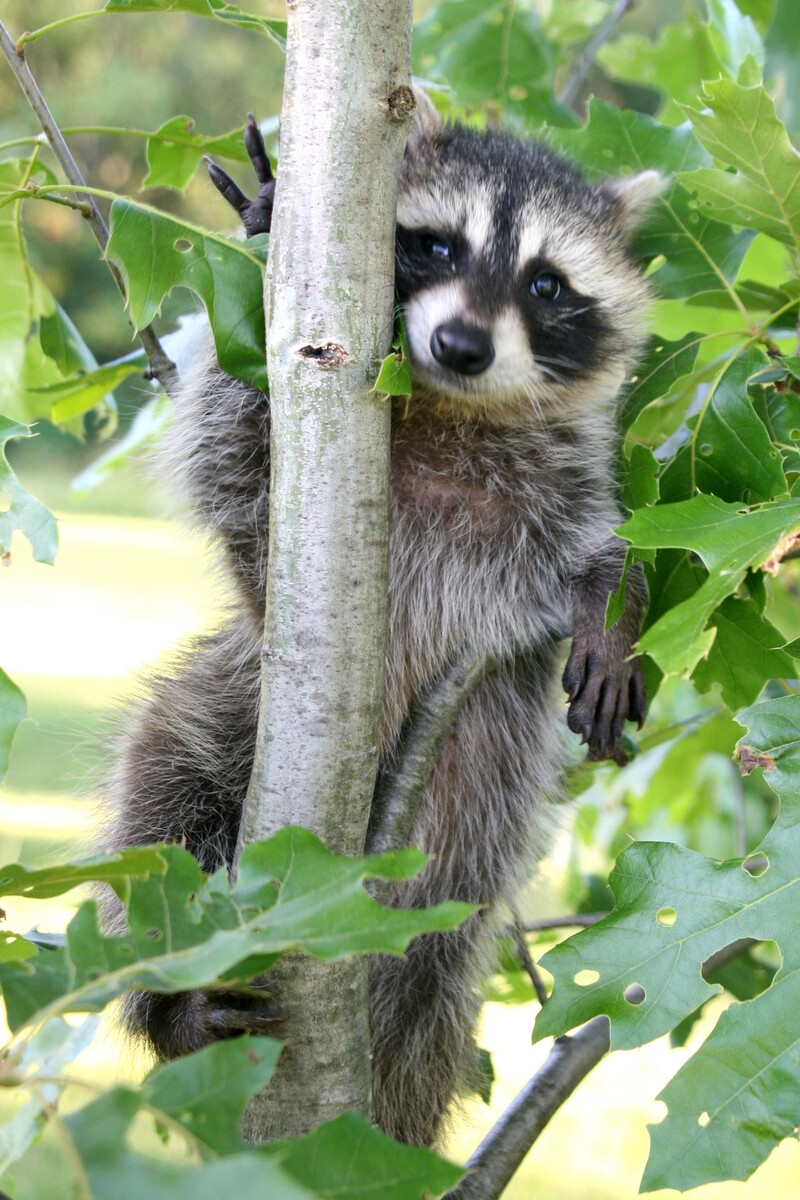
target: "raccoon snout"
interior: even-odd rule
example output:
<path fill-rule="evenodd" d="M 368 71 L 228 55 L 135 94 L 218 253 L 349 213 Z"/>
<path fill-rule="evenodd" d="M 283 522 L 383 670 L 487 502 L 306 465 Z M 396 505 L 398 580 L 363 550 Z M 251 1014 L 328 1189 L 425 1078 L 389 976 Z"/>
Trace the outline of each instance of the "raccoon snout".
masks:
<path fill-rule="evenodd" d="M 486 333 L 478 327 L 468 325 L 457 319 L 436 327 L 431 336 L 430 347 L 434 358 L 442 365 L 464 375 L 476 375 L 486 370 L 495 358 L 495 351 L 492 343 Z"/>

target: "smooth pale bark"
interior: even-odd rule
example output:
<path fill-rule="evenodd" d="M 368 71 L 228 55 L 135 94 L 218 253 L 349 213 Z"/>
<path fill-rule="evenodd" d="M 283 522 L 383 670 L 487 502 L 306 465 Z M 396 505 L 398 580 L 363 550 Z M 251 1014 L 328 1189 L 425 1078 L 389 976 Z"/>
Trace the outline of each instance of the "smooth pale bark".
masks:
<path fill-rule="evenodd" d="M 389 428 L 389 403 L 369 391 L 390 345 L 393 320 L 393 266 L 397 176 L 413 109 L 410 87 L 411 0 L 289 0 L 286 76 L 277 189 L 265 290 L 272 425 L 270 552 L 259 730 L 254 770 L 242 829 L 245 842 L 267 837 L 286 823 L 303 824 L 339 853 L 362 853 L 377 768 L 386 622 Z M 370 1113 L 370 1069 L 364 961 L 322 965 L 300 957 L 284 959 L 269 976 L 287 1019 L 281 1033 L 287 1041 L 274 1082 L 246 1111 L 244 1131 L 253 1141 L 292 1135 L 351 1108 Z"/>

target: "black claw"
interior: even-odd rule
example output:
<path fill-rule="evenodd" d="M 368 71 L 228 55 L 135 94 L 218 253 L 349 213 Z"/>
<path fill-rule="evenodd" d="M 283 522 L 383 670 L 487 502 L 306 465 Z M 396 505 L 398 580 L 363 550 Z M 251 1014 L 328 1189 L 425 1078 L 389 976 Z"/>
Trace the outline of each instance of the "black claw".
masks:
<path fill-rule="evenodd" d="M 248 121 L 244 135 L 245 147 L 260 185 L 258 195 L 251 201 L 228 174 L 207 156 L 205 158 L 212 181 L 222 196 L 237 212 L 243 224 L 248 238 L 264 232 L 270 232 L 275 188 L 275 180 L 260 131 L 252 114 L 248 114 Z"/>
<path fill-rule="evenodd" d="M 646 688 L 644 678 L 638 665 L 636 664 L 629 685 L 629 696 L 628 719 L 636 722 L 640 730 L 643 726 L 646 709 Z"/>
<path fill-rule="evenodd" d="M 238 186 L 226 172 L 208 156 L 204 156 L 209 175 L 214 185 L 223 197 L 240 215 L 250 202 Z"/>
<path fill-rule="evenodd" d="M 248 113 L 248 122 L 244 132 L 244 139 L 245 147 L 259 182 L 262 185 L 271 182 L 274 178 L 271 165 L 259 127 L 252 113 Z"/>

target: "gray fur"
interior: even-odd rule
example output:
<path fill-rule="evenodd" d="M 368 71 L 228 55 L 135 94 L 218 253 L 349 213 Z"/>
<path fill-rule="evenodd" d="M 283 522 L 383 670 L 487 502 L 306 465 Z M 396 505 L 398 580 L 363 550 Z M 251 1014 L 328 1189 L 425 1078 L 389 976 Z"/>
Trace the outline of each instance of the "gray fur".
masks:
<path fill-rule="evenodd" d="M 468 701 L 430 779 L 412 839 L 433 857 L 419 878 L 393 887 L 390 904 L 418 907 L 453 898 L 487 906 L 459 931 L 417 938 L 404 959 L 375 958 L 371 986 L 375 1119 L 394 1137 L 419 1144 L 435 1142 L 454 1092 L 469 1079 L 481 978 L 488 966 L 497 903 L 511 898 L 547 845 L 565 755 L 564 716 L 558 679 L 559 640 L 572 634 L 570 725 L 586 729 L 593 754 L 611 754 L 624 718 L 639 707 L 629 696 L 634 669 L 626 659 L 638 633 L 643 599 L 640 580 L 632 576 L 627 614 L 608 634 L 603 628 L 606 599 L 618 583 L 625 550 L 610 531 L 619 519 L 611 473 L 614 396 L 639 351 L 645 288 L 625 249 L 632 193 L 590 188 L 545 151 L 503 138 L 441 128 L 426 109 L 410 144 L 401 191 L 400 220 L 443 231 L 472 214 L 470 265 L 447 282 L 417 288 L 404 303 L 414 314 L 411 348 L 416 380 L 413 398 L 395 403 L 391 463 L 390 622 L 381 754 L 385 763 L 393 754 L 412 700 L 464 652 L 530 647 L 514 666 L 487 678 Z M 219 536 L 241 596 L 240 612 L 224 630 L 196 642 L 170 673 L 153 678 L 149 698 L 133 716 L 112 783 L 108 847 L 182 839 L 208 870 L 230 862 L 253 754 L 267 543 L 270 415 L 266 396 L 222 374 L 208 356 L 185 387 L 163 465 L 170 477 L 180 476 L 201 522 Z M 584 264 L 581 292 L 597 301 L 595 317 L 605 337 L 603 355 L 565 376 L 539 369 L 501 270 L 515 276 L 519 263 L 500 263 L 492 224 L 501 208 L 519 254 L 543 237 L 549 261 Z M 128 1004 L 127 1023 L 150 1038 L 163 1058 L 252 1025 L 197 994 L 172 1002 L 134 995 Z M 486 319 L 505 356 L 503 371 L 462 382 L 432 366 L 426 344 L 431 324 L 451 304 L 468 306 L 470 320 Z M 489 259 L 494 282 L 492 313 L 481 314 L 473 272 Z M 603 296 L 591 293 L 604 263 Z M 473 174 L 463 174 L 470 157 L 481 159 Z"/>

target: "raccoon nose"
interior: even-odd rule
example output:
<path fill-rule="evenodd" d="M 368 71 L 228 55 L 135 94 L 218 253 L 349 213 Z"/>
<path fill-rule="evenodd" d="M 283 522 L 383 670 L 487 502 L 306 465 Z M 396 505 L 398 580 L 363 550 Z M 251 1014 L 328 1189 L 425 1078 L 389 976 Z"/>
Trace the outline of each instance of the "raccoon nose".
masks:
<path fill-rule="evenodd" d="M 430 344 L 432 354 L 439 363 L 461 374 L 468 375 L 476 375 L 486 370 L 492 362 L 495 356 L 494 348 L 487 334 L 478 327 L 468 325 L 456 319 L 437 327 L 431 335 Z"/>

